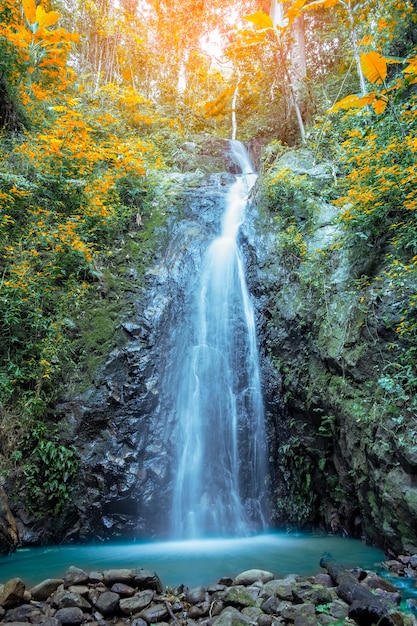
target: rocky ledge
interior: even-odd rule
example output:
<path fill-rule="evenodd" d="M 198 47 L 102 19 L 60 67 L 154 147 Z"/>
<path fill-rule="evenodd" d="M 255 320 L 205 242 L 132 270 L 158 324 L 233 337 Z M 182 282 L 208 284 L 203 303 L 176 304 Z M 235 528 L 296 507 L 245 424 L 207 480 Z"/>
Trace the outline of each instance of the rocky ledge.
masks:
<path fill-rule="evenodd" d="M 386 579 L 372 572 L 359 569 L 342 572 L 361 593 L 355 599 L 347 594 L 346 579 L 337 583 L 333 570 L 306 579 L 294 574 L 278 579 L 271 572 L 253 569 L 241 573 L 234 579 L 221 579 L 218 583 L 205 587 L 164 589 L 159 577 L 152 571 L 141 569 L 117 569 L 88 573 L 76 567 L 70 567 L 61 579 L 48 579 L 27 590 L 24 582 L 16 577 L 0 587 L 0 622 L 15 626 L 28 626 L 28 623 L 52 626 L 88 624 L 98 626 L 146 626 L 157 623 L 161 626 L 275 626 L 285 625 L 304 626 L 325 626 L 329 624 L 356 624 L 366 626 L 377 623 L 381 626 L 417 626 L 417 620 L 412 613 L 401 613 L 398 608 L 401 598 L 399 590 Z M 414 562 L 391 561 L 386 565 L 398 576 L 415 576 Z M 376 620 L 372 616 L 372 610 L 362 598 L 373 597 L 372 605 L 383 607 L 383 615 Z"/>

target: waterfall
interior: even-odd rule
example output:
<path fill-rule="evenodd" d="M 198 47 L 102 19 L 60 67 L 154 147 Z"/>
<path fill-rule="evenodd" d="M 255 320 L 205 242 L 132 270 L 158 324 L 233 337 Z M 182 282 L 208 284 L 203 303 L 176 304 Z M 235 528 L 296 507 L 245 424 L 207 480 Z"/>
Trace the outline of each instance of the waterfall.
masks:
<path fill-rule="evenodd" d="M 230 147 L 233 160 L 242 172 L 224 195 L 224 209 L 220 235 L 210 243 L 204 257 L 190 318 L 185 322 L 188 328 L 181 336 L 181 361 L 174 365 L 179 368 L 178 387 L 175 391 L 175 412 L 178 425 L 172 442 L 175 466 L 172 511 L 172 535 L 176 538 L 192 538 L 219 535 L 245 535 L 264 528 L 265 470 L 266 448 L 262 397 L 253 306 L 247 288 L 243 263 L 238 244 L 238 233 L 244 217 L 248 194 L 257 177 L 245 149 L 240 142 L 232 141 Z"/>

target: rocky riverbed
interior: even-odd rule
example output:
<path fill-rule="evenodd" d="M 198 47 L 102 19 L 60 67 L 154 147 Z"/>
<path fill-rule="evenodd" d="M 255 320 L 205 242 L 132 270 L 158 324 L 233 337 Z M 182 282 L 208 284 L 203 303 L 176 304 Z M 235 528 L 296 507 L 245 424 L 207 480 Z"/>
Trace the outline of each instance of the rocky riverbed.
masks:
<path fill-rule="evenodd" d="M 285 625 L 304 626 L 325 626 L 329 624 L 357 624 L 361 626 L 417 626 L 417 619 L 413 613 L 414 600 L 408 600 L 408 613 L 401 612 L 399 608 L 402 599 L 401 580 L 417 582 L 417 555 L 400 558 L 383 563 L 390 580 L 373 572 L 360 569 L 345 571 L 327 555 L 320 561 L 327 571 L 308 578 L 292 575 L 277 579 L 272 572 L 255 569 L 242 572 L 233 579 L 224 578 L 209 586 L 165 588 L 156 573 L 143 569 L 112 569 L 101 572 L 88 572 L 71 565 L 62 578 L 47 579 L 27 590 L 23 579 L 13 578 L 0 587 L 0 621 L 11 626 L 26 626 L 30 623 L 52 626 L 88 624 L 98 626 L 146 626 L 157 623 L 161 626 L 275 626 Z"/>

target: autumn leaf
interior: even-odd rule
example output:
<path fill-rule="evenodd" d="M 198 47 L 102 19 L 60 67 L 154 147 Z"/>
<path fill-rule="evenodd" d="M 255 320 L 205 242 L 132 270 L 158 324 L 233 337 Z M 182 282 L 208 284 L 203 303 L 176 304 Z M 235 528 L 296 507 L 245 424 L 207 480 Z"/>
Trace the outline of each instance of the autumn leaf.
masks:
<path fill-rule="evenodd" d="M 384 112 L 386 108 L 388 103 L 388 99 L 387 98 L 383 96 L 379 96 L 378 98 L 375 98 L 374 102 L 371 103 L 373 109 L 376 114 L 380 114 Z"/>
<path fill-rule="evenodd" d="M 410 84 L 416 84 L 417 82 L 417 55 L 416 57 L 410 58 L 407 62 L 408 64 L 403 71 L 406 76 L 409 85 Z"/>
<path fill-rule="evenodd" d="M 296 0 L 291 6 L 286 13 L 286 16 L 290 25 L 291 24 L 295 19 L 301 15 L 301 9 L 304 7 L 306 0 Z"/>
<path fill-rule="evenodd" d="M 352 95 L 347 96 L 338 102 L 326 112 L 328 113 L 332 113 L 341 109 L 345 109 L 362 108 L 371 104 L 372 104 L 375 99 L 375 94 L 371 93 L 364 96 Z"/>
<path fill-rule="evenodd" d="M 258 12 L 245 16 L 242 18 L 254 24 L 256 28 L 260 29 L 264 29 L 273 28 L 273 24 L 272 20 L 270 16 L 261 11 L 256 11 Z"/>
<path fill-rule="evenodd" d="M 304 6 L 304 10 L 314 10 L 322 8 L 331 8 L 336 5 L 339 1 L 340 0 L 315 0 L 314 2 L 307 4 L 309 5 Z"/>
<path fill-rule="evenodd" d="M 380 93 L 372 92 L 363 96 L 359 96 L 354 94 L 348 96 L 344 98 L 327 111 L 328 114 L 342 109 L 346 110 L 355 108 L 358 109 L 363 108 L 367 106 L 371 106 L 376 114 L 380 114 L 384 112 L 388 103 L 388 98 Z"/>
<path fill-rule="evenodd" d="M 43 5 L 39 5 L 36 9 L 36 20 L 39 28 L 45 28 L 54 24 L 59 20 L 60 14 L 54 11 L 46 12 L 42 6 Z"/>
<path fill-rule="evenodd" d="M 31 24 L 35 23 L 36 21 L 36 5 L 35 0 L 22 0 L 22 4 L 25 17 L 27 21 Z"/>
<path fill-rule="evenodd" d="M 380 84 L 385 80 L 387 73 L 387 63 L 385 58 L 380 53 L 373 51 L 360 54 L 361 67 L 364 74 L 371 83 Z"/>

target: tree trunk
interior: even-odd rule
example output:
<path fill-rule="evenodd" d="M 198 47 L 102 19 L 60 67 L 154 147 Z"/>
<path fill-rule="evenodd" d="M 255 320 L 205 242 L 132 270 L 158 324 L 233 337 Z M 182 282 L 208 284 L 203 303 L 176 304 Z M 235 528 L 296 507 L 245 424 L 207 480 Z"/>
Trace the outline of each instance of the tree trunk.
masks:
<path fill-rule="evenodd" d="M 367 88 L 365 78 L 362 69 L 360 61 L 360 53 L 355 29 L 353 8 L 350 1 L 346 6 L 347 7 L 348 17 L 350 25 L 350 32 L 351 38 L 354 57 L 361 90 L 361 95 L 364 96 L 367 94 Z"/>
<path fill-rule="evenodd" d="M 271 0 L 270 11 L 270 16 L 274 26 L 274 30 L 277 41 L 278 49 L 277 58 L 282 65 L 288 84 L 296 116 L 301 138 L 302 145 L 306 145 L 306 137 L 304 124 L 298 102 L 298 94 L 301 83 L 305 75 L 305 69 L 306 65 L 305 56 L 304 20 L 300 17 L 296 26 L 296 44 L 297 50 L 296 59 L 294 62 L 294 54 L 291 55 L 291 68 L 288 70 L 286 66 L 286 60 L 283 55 L 281 37 L 280 32 L 277 26 L 284 26 L 285 22 L 284 17 L 283 4 L 275 0 Z M 304 74 L 301 76 L 303 70 Z"/>
<path fill-rule="evenodd" d="M 294 42 L 292 58 L 293 71 L 295 76 L 295 87 L 297 90 L 297 85 L 301 84 L 306 77 L 306 61 L 305 38 L 305 33 L 304 14 L 302 14 L 294 20 Z"/>
<path fill-rule="evenodd" d="M 232 140 L 236 140 L 237 130 L 237 125 L 236 108 L 238 92 L 240 80 L 240 76 L 238 73 L 238 76 L 235 88 L 233 93 L 232 104 Z"/>

